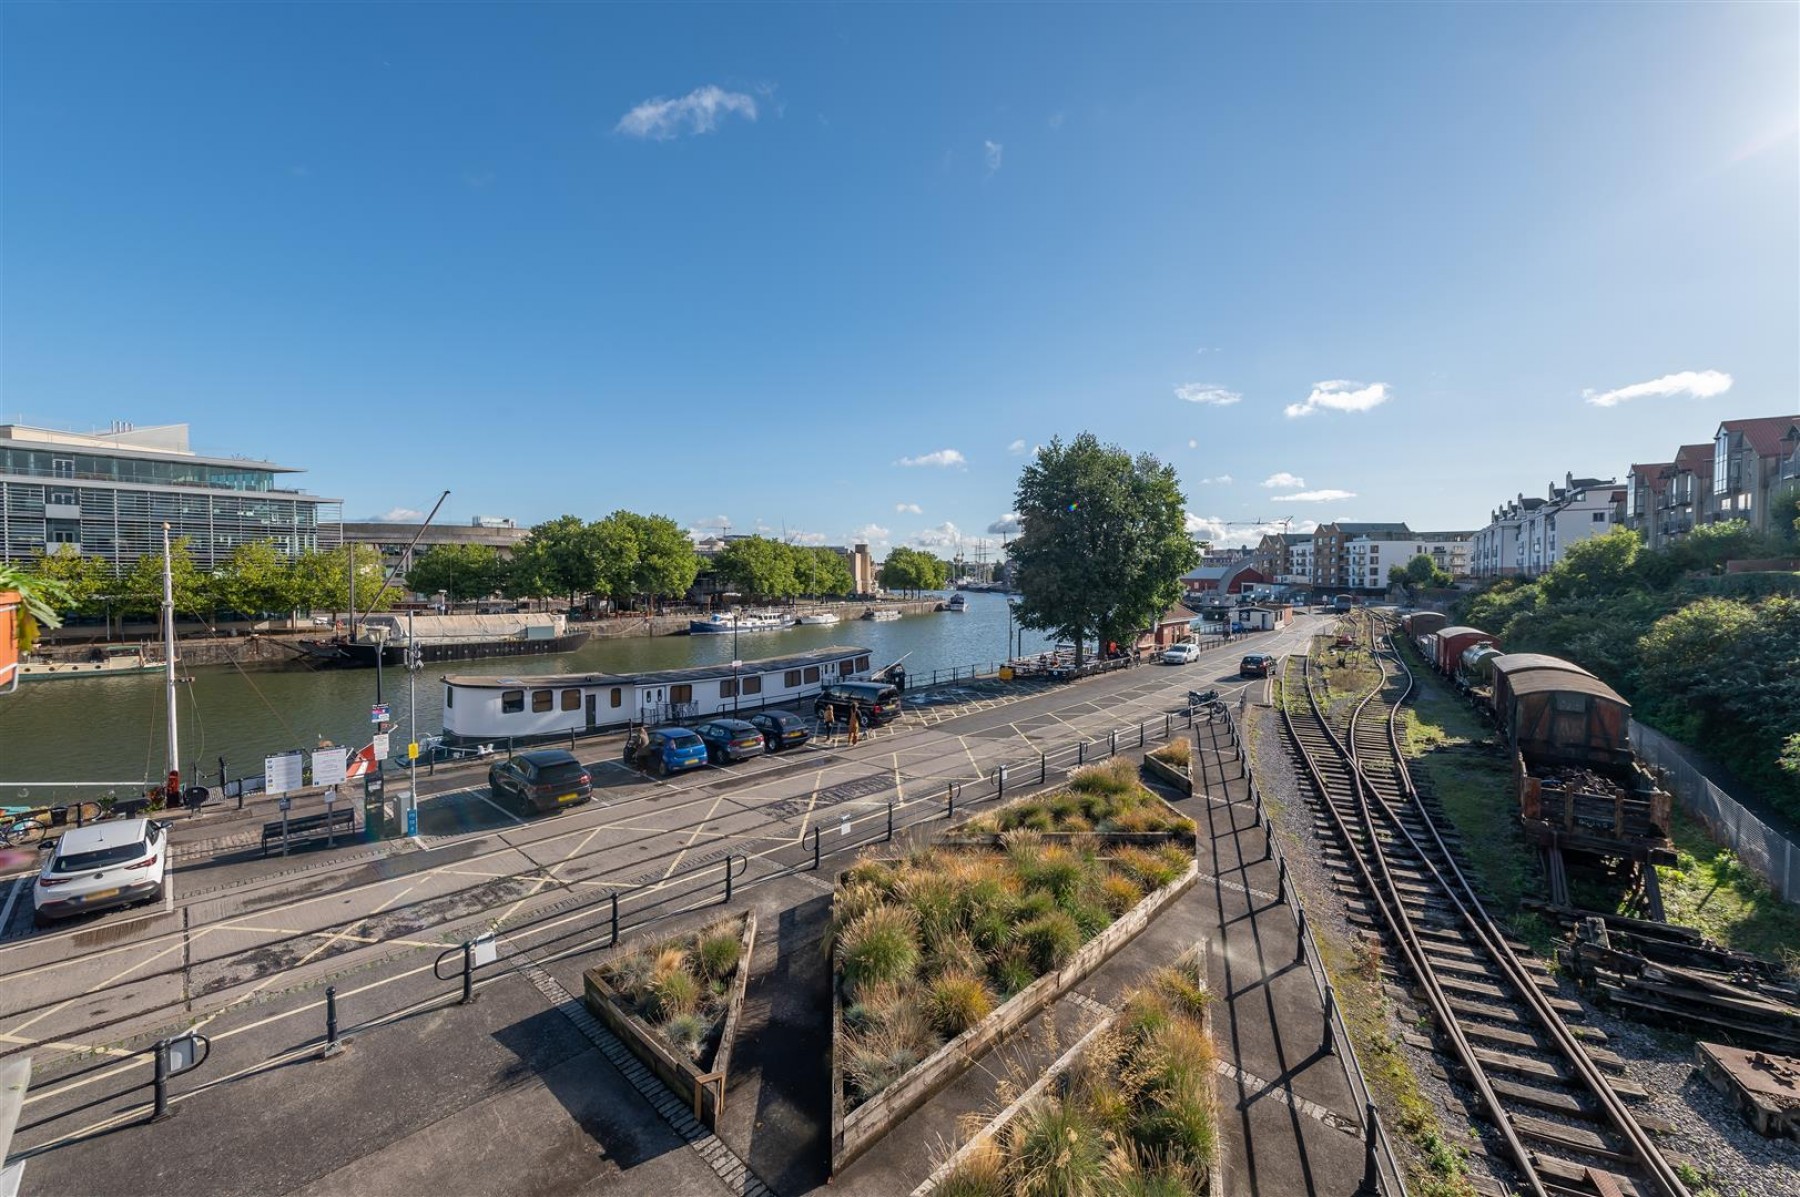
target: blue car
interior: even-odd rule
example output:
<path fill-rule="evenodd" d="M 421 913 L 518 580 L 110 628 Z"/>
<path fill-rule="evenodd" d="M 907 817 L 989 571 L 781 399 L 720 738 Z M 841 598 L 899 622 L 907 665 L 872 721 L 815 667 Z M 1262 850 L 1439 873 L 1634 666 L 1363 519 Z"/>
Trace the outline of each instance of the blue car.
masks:
<path fill-rule="evenodd" d="M 692 731 L 683 727 L 671 726 L 651 730 L 628 739 L 625 749 L 626 763 L 664 776 L 705 766 L 709 761 L 706 744 Z"/>

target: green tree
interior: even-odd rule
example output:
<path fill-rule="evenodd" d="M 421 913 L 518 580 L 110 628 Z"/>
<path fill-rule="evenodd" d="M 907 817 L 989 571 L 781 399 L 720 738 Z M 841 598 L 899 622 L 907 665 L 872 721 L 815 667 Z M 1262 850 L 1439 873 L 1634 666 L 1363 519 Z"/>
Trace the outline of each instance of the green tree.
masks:
<path fill-rule="evenodd" d="M 248 617 L 288 613 L 300 606 L 301 582 L 299 572 L 272 541 L 264 540 L 238 545 L 222 568 L 216 572 L 211 583 L 212 594 L 220 607 Z"/>
<path fill-rule="evenodd" d="M 802 593 L 817 597 L 846 595 L 853 590 L 855 583 L 848 564 L 838 551 L 827 547 L 799 548 L 800 558 L 807 562 L 807 584 L 802 589 Z"/>
<path fill-rule="evenodd" d="M 700 567 L 700 560 L 686 531 L 671 518 L 660 515 L 644 515 L 621 511 L 610 518 L 623 520 L 632 531 L 636 546 L 635 560 L 629 572 L 628 593 L 653 598 L 682 598 L 693 585 Z"/>
<path fill-rule="evenodd" d="M 572 605 L 580 594 L 604 591 L 609 571 L 618 568 L 621 547 L 616 536 L 597 534 L 596 526 L 583 522 L 578 516 L 566 515 L 534 526 L 515 554 L 509 592 L 521 597 L 567 596 Z"/>
<path fill-rule="evenodd" d="M 104 559 L 79 553 L 64 544 L 49 554 L 40 553 L 32 562 L 27 572 L 37 578 L 56 584 L 67 597 L 58 601 L 62 604 L 59 614 L 63 616 L 90 616 L 103 614 L 111 597 L 118 590 L 118 580 Z"/>
<path fill-rule="evenodd" d="M 766 537 L 752 536 L 732 541 L 715 557 L 714 568 L 720 578 L 742 595 L 768 599 L 786 599 L 800 594 L 799 582 L 795 575 L 793 555 L 788 545 Z"/>
<path fill-rule="evenodd" d="M 1389 585 L 1403 589 L 1410 601 L 1415 601 L 1422 589 L 1448 587 L 1452 581 L 1451 575 L 1440 567 L 1429 554 L 1420 553 L 1416 555 L 1403 566 L 1397 564 L 1389 567 L 1388 576 Z"/>
<path fill-rule="evenodd" d="M 177 618 L 210 619 L 213 610 L 211 577 L 198 569 L 188 548 L 188 537 L 177 537 L 171 543 L 169 557 L 172 597 Z M 146 618 L 160 615 L 163 598 L 163 557 L 161 553 L 141 555 L 120 579 L 119 591 L 122 609 L 126 614 Z"/>
<path fill-rule="evenodd" d="M 372 545 L 357 544 L 303 554 L 292 566 L 294 606 L 316 611 L 327 611 L 334 617 L 350 610 L 350 561 L 354 555 L 356 612 L 358 616 L 372 609 L 385 609 L 398 599 L 398 587 L 388 588 L 383 595 L 385 571 L 379 550 Z M 380 607 L 372 607 L 379 597 Z"/>
<path fill-rule="evenodd" d="M 1021 599 L 1016 609 L 1021 624 L 1074 641 L 1079 663 L 1086 638 L 1129 640 L 1181 597 L 1181 575 L 1199 563 L 1199 552 L 1185 530 L 1183 502 L 1174 470 L 1146 453 L 1135 458 L 1085 432 L 1067 444 L 1056 438 L 1021 470 L 1014 506 L 1024 527 L 1010 549 Z"/>
<path fill-rule="evenodd" d="M 413 593 L 430 596 L 443 590 L 452 602 L 464 602 L 488 597 L 500 590 L 505 579 L 505 564 L 494 547 L 480 544 L 438 545 L 415 558 L 413 567 L 406 576 L 406 585 Z"/>
<path fill-rule="evenodd" d="M 30 652 L 41 630 L 52 630 L 62 625 L 60 612 L 73 606 L 72 599 L 64 584 L 59 581 L 0 563 L 0 592 L 10 591 L 18 593 L 23 601 L 17 616 L 17 643 L 21 652 Z"/>
<path fill-rule="evenodd" d="M 943 588 L 949 580 L 949 565 L 931 553 L 905 546 L 893 547 L 879 570 L 879 583 L 886 589 L 915 594 L 922 590 L 933 590 Z"/>
<path fill-rule="evenodd" d="M 1545 573 L 1539 583 L 1542 594 L 1551 601 L 1618 594 L 1632 587 L 1636 581 L 1635 565 L 1642 546 L 1638 536 L 1629 529 L 1618 527 L 1605 535 L 1588 538 L 1566 546 L 1558 563 Z"/>

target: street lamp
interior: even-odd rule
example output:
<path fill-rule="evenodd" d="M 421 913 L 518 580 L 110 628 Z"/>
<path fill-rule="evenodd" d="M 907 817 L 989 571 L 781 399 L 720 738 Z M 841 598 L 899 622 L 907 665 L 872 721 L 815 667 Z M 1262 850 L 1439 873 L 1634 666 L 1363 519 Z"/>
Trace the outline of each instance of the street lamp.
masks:
<path fill-rule="evenodd" d="M 733 621 L 732 633 L 733 637 L 733 658 L 732 662 L 733 682 L 734 716 L 739 712 L 741 700 L 741 683 L 738 673 L 742 664 L 739 654 L 738 641 L 740 617 L 738 612 L 734 611 L 731 617 Z"/>

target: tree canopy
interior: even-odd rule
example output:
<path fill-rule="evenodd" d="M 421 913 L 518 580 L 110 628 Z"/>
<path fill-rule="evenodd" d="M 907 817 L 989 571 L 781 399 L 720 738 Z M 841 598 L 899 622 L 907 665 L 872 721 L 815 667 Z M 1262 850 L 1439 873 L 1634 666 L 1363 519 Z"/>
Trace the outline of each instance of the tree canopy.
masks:
<path fill-rule="evenodd" d="M 406 577 L 406 585 L 415 593 L 429 596 L 443 591 L 451 602 L 463 602 L 489 597 L 502 589 L 507 579 L 507 565 L 493 546 L 476 544 L 438 545 L 417 557 Z"/>
<path fill-rule="evenodd" d="M 1075 642 L 1079 661 L 1085 639 L 1128 641 L 1147 627 L 1181 596 L 1181 576 L 1199 562 L 1199 551 L 1186 531 L 1183 501 L 1174 470 L 1147 453 L 1134 457 L 1116 446 L 1103 445 L 1089 432 L 1068 443 L 1055 438 L 1021 471 L 1014 505 L 1022 524 L 1021 534 L 1011 545 L 1020 624 Z"/>
<path fill-rule="evenodd" d="M 889 553 L 879 571 L 880 584 L 887 589 L 910 593 L 943 588 L 949 580 L 949 564 L 931 553 L 905 546 L 895 546 Z"/>
<path fill-rule="evenodd" d="M 1430 554 L 1419 553 L 1403 566 L 1397 564 L 1390 567 L 1388 577 L 1389 584 L 1402 587 L 1410 598 L 1415 599 L 1422 589 L 1448 587 L 1453 581 L 1452 576 L 1438 565 Z"/>

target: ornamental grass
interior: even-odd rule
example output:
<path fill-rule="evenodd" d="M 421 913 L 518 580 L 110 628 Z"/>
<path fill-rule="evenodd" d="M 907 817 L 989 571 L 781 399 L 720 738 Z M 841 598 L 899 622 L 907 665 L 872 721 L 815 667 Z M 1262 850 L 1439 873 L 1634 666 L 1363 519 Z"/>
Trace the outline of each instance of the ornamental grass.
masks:
<path fill-rule="evenodd" d="M 696 931 L 653 943 L 636 945 L 601 964 L 598 971 L 619 995 L 627 1010 L 642 1020 L 676 1052 L 703 1066 L 715 1052 L 729 1004 L 730 987 L 742 962 L 742 921 L 734 917 L 717 921 Z"/>
<path fill-rule="evenodd" d="M 1207 995 L 1196 955 L 1190 952 L 1129 996 L 1115 1024 L 1097 1037 L 1067 1073 L 1065 1082 L 1035 1099 L 996 1135 L 973 1146 L 935 1191 L 962 1197 L 1172 1197 L 1205 1193 L 1216 1148 L 1217 1112 L 1212 1083 L 1216 1052 L 1201 1020 Z"/>
<path fill-rule="evenodd" d="M 1139 782 L 1137 766 L 1129 759 L 1118 757 L 1076 770 L 1064 789 L 1009 804 L 967 822 L 961 830 L 968 835 L 999 834 L 1020 830 L 1047 833 L 1079 833 L 1084 832 L 1149 834 L 1193 831 L 1193 821 L 1177 813 Z"/>
<path fill-rule="evenodd" d="M 840 1065 L 849 1109 L 867 1101 L 946 1043 L 982 1021 L 1004 1002 L 1041 977 L 1064 966 L 1089 941 L 1155 889 L 1179 877 L 1192 858 L 1181 844 L 1107 851 L 1090 835 L 1048 845 L 1035 831 L 1007 831 L 998 847 L 940 847 L 921 849 L 901 860 L 860 862 L 845 873 L 836 893 L 829 943 L 836 965 L 836 995 L 843 1018 Z"/>

